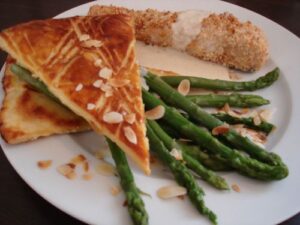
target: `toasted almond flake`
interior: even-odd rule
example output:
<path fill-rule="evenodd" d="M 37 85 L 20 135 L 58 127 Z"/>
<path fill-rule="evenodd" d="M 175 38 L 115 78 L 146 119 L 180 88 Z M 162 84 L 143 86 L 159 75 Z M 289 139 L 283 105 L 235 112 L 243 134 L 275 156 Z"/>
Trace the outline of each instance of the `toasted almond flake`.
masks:
<path fill-rule="evenodd" d="M 268 109 L 264 109 L 266 110 L 261 110 L 259 113 L 259 115 L 262 120 L 267 122 L 271 120 L 272 115 L 272 111 Z"/>
<path fill-rule="evenodd" d="M 113 90 L 110 90 L 105 92 L 105 97 L 107 97 L 107 98 L 113 95 Z"/>
<path fill-rule="evenodd" d="M 233 184 L 232 187 L 232 188 L 234 191 L 239 193 L 240 192 L 240 188 L 237 184 Z"/>
<path fill-rule="evenodd" d="M 75 171 L 73 171 L 65 175 L 65 177 L 71 180 L 72 180 L 76 179 L 77 175 Z"/>
<path fill-rule="evenodd" d="M 254 124 L 257 126 L 259 126 L 261 123 L 262 122 L 260 116 L 258 115 L 256 115 L 253 119 Z"/>
<path fill-rule="evenodd" d="M 159 105 L 154 108 L 145 112 L 145 114 L 146 118 L 152 120 L 156 120 L 160 119 L 164 116 L 165 112 L 165 108 L 161 105 Z"/>
<path fill-rule="evenodd" d="M 113 111 L 112 112 L 108 112 L 103 115 L 103 121 L 110 124 L 117 124 L 122 122 L 123 120 L 123 115 L 117 112 Z"/>
<path fill-rule="evenodd" d="M 78 165 L 84 163 L 86 161 L 86 157 L 84 155 L 80 154 L 78 155 L 77 155 L 71 159 L 70 163 L 71 161 L 71 165 L 72 164 Z"/>
<path fill-rule="evenodd" d="M 88 103 L 87 105 L 87 109 L 90 110 L 94 110 L 96 106 L 96 105 L 92 103 Z"/>
<path fill-rule="evenodd" d="M 186 79 L 185 79 L 181 81 L 177 89 L 179 93 L 185 96 L 186 95 L 190 92 L 190 81 Z"/>
<path fill-rule="evenodd" d="M 135 122 L 136 118 L 136 117 L 135 113 L 128 113 L 130 114 L 126 114 L 125 113 L 124 118 L 127 123 L 132 124 Z"/>
<path fill-rule="evenodd" d="M 173 148 L 170 153 L 176 160 L 183 160 L 182 153 L 181 151 L 175 148 Z"/>
<path fill-rule="evenodd" d="M 79 38 L 80 41 L 86 41 L 90 39 L 90 35 L 86 34 L 82 34 Z"/>
<path fill-rule="evenodd" d="M 137 137 L 134 131 L 131 127 L 128 126 L 123 128 L 124 134 L 128 141 L 132 143 L 133 144 L 137 144 Z"/>
<path fill-rule="evenodd" d="M 92 48 L 90 47 L 95 47 L 97 48 L 102 46 L 104 44 L 99 40 L 90 39 L 83 42 L 83 47 Z"/>
<path fill-rule="evenodd" d="M 88 180 L 87 181 L 92 179 L 93 177 L 94 176 L 90 173 L 86 173 L 82 175 L 82 179 L 84 180 Z"/>
<path fill-rule="evenodd" d="M 73 169 L 69 164 L 64 164 L 62 165 L 58 167 L 57 166 L 57 170 L 61 175 L 66 176 L 74 171 L 74 167 Z"/>
<path fill-rule="evenodd" d="M 48 169 L 52 164 L 52 160 L 41 160 L 37 162 L 38 167 L 41 169 Z"/>
<path fill-rule="evenodd" d="M 75 91 L 80 92 L 78 91 L 82 90 L 83 86 L 83 85 L 84 84 L 80 83 L 76 86 Z"/>
<path fill-rule="evenodd" d="M 141 77 L 140 80 L 141 87 L 147 91 L 149 90 L 149 86 L 147 84 L 145 79 L 143 78 L 145 77 Z"/>
<path fill-rule="evenodd" d="M 102 65 L 102 60 L 99 58 L 95 60 L 94 65 L 97 67 L 101 67 Z"/>
<path fill-rule="evenodd" d="M 97 173 L 98 173 L 105 176 L 113 176 L 117 175 L 117 172 L 115 167 L 111 164 L 107 162 L 103 161 L 104 162 L 99 163 L 96 167 L 95 169 Z"/>
<path fill-rule="evenodd" d="M 96 80 L 93 84 L 94 87 L 99 88 L 100 88 L 103 83 L 103 81 L 101 80 Z"/>
<path fill-rule="evenodd" d="M 228 103 L 226 103 L 221 110 L 227 113 L 230 113 L 231 111 L 231 109 Z"/>
<path fill-rule="evenodd" d="M 229 130 L 230 129 L 228 124 L 223 124 L 221 125 L 216 127 L 212 129 L 212 134 L 214 135 L 218 135 L 227 133 Z"/>
<path fill-rule="evenodd" d="M 112 186 L 110 189 L 110 191 L 113 196 L 117 196 L 121 191 L 121 188 L 118 186 Z"/>
<path fill-rule="evenodd" d="M 99 77 L 106 79 L 110 79 L 112 75 L 113 71 L 109 68 L 106 67 L 102 68 L 99 72 Z"/>
<path fill-rule="evenodd" d="M 95 157 L 98 159 L 102 160 L 107 157 L 111 155 L 109 150 L 105 149 L 104 150 L 100 150 L 95 152 Z"/>
<path fill-rule="evenodd" d="M 130 83 L 130 80 L 126 79 L 119 79 L 113 78 L 109 80 L 109 83 L 111 86 L 116 88 L 124 86 Z"/>
<path fill-rule="evenodd" d="M 168 186 L 165 186 L 158 189 L 157 194 L 160 198 L 165 199 L 173 198 L 179 196 L 186 195 L 187 191 L 186 188 L 176 185 L 172 185 Z"/>
<path fill-rule="evenodd" d="M 104 92 L 108 92 L 112 91 L 112 87 L 109 85 L 111 84 L 105 83 L 101 85 L 100 89 Z"/>

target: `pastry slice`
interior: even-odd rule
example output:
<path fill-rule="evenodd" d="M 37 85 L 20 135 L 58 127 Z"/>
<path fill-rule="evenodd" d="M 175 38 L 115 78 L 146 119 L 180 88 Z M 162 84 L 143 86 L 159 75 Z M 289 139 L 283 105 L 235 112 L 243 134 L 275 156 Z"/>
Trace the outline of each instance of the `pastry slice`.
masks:
<path fill-rule="evenodd" d="M 148 174 L 150 173 L 149 162 L 149 150 L 145 127 L 144 110 L 141 94 L 140 79 L 138 67 L 135 61 L 135 39 L 132 20 L 130 16 L 123 14 L 112 15 L 77 17 L 58 19 L 39 20 L 21 24 L 5 30 L 0 33 L 0 48 L 7 52 L 22 66 L 32 72 L 34 77 L 40 79 L 48 88 L 50 92 L 54 95 L 67 107 L 75 113 L 85 119 L 95 131 L 106 136 L 116 143 Z"/>

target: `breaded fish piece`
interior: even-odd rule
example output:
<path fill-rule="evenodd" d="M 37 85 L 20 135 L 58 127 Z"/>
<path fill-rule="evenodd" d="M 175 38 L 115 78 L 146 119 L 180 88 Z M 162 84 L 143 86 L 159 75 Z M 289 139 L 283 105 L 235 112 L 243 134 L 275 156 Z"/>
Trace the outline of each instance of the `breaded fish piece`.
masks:
<path fill-rule="evenodd" d="M 3 80 L 3 87 L 5 93 L 0 113 L 0 133 L 5 141 L 10 144 L 16 144 L 34 140 L 41 137 L 57 134 L 61 134 L 77 132 L 89 130 L 90 128 L 87 122 L 60 104 L 55 102 L 50 98 L 34 90 L 10 71 L 11 63 L 13 62 L 8 60 L 6 64 Z"/>
<path fill-rule="evenodd" d="M 239 21 L 236 17 L 229 13 L 216 14 L 204 11 L 198 11 L 192 10 L 179 12 L 159 11 L 153 9 L 141 10 L 132 10 L 122 7 L 93 5 L 90 9 L 88 15 L 97 15 L 126 13 L 130 14 L 134 17 L 136 34 L 136 39 L 153 45 L 172 47 L 186 52 L 201 59 L 221 64 L 226 66 L 244 71 L 254 71 L 260 69 L 265 63 L 268 57 L 268 46 L 266 38 L 263 32 L 259 28 L 248 21 L 243 23 Z"/>
<path fill-rule="evenodd" d="M 0 33 L 0 47 L 10 54 L 19 64 L 32 72 L 33 76 L 41 80 L 48 88 L 50 92 L 54 95 L 67 107 L 75 113 L 85 119 L 95 131 L 106 136 L 116 143 L 123 150 L 148 174 L 150 173 L 149 162 L 149 149 L 145 126 L 144 107 L 142 100 L 139 70 L 135 60 L 135 39 L 132 18 L 128 15 L 120 14 L 114 15 L 75 17 L 60 19 L 53 19 L 32 21 L 9 28 Z"/>

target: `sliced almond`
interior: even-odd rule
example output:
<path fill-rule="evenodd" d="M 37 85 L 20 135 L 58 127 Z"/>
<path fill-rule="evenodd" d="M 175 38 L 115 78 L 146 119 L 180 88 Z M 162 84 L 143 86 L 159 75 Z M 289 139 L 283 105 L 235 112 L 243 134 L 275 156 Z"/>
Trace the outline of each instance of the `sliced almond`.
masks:
<path fill-rule="evenodd" d="M 110 79 L 113 73 L 113 71 L 109 68 L 106 67 L 102 68 L 99 72 L 99 77 L 106 79 Z"/>
<path fill-rule="evenodd" d="M 101 67 L 102 65 L 102 60 L 99 58 L 95 60 L 94 65 L 97 67 Z"/>
<path fill-rule="evenodd" d="M 76 179 L 77 175 L 75 171 L 71 171 L 71 172 L 65 175 L 65 177 L 71 180 L 72 180 Z"/>
<path fill-rule="evenodd" d="M 177 89 L 179 93 L 185 96 L 186 95 L 190 92 L 190 81 L 186 79 L 185 79 L 181 81 Z"/>
<path fill-rule="evenodd" d="M 105 113 L 103 116 L 103 121 L 110 124 L 117 124 L 122 122 L 123 120 L 123 115 L 117 112 L 112 111 L 112 112 Z"/>
<path fill-rule="evenodd" d="M 266 110 L 261 110 L 259 113 L 259 115 L 262 120 L 267 122 L 271 120 L 272 115 L 272 111 L 268 109 L 264 109 Z"/>
<path fill-rule="evenodd" d="M 85 47 L 88 48 L 95 47 L 97 48 L 102 46 L 104 44 L 99 40 L 90 39 L 82 42 L 84 43 L 82 44 L 84 48 Z"/>
<path fill-rule="evenodd" d="M 160 119 L 164 116 L 165 112 L 165 108 L 161 105 L 159 105 L 154 108 L 145 112 L 145 114 L 146 118 L 152 120 L 156 120 Z"/>
<path fill-rule="evenodd" d="M 97 173 L 98 173 L 105 176 L 113 176 L 117 175 L 117 172 L 115 167 L 111 164 L 107 162 L 103 161 L 104 162 L 99 163 L 96 167 L 95 169 Z"/>
<path fill-rule="evenodd" d="M 234 191 L 239 193 L 240 192 L 240 188 L 237 184 L 233 184 L 232 187 L 232 188 Z"/>
<path fill-rule="evenodd" d="M 230 129 L 228 124 L 225 124 L 218 126 L 212 129 L 212 134 L 215 135 L 219 135 L 227 133 L 229 130 Z"/>
<path fill-rule="evenodd" d="M 68 163 L 70 164 L 65 164 L 58 167 L 57 170 L 59 173 L 69 179 L 74 179 L 76 178 L 76 174 L 74 170 L 75 166 L 74 164 Z"/>
<path fill-rule="evenodd" d="M 130 114 L 126 114 L 125 113 L 124 118 L 127 123 L 132 124 L 135 122 L 136 118 L 136 117 L 135 113 L 128 113 Z"/>
<path fill-rule="evenodd" d="M 185 187 L 175 185 L 171 185 L 169 186 L 165 186 L 158 189 L 157 194 L 160 198 L 164 199 L 168 199 L 173 198 L 179 196 L 186 195 L 187 191 Z"/>
<path fill-rule="evenodd" d="M 145 79 L 143 78 L 145 77 L 141 77 L 140 79 L 140 83 L 142 88 L 147 91 L 149 90 L 149 86 L 147 84 Z"/>
<path fill-rule="evenodd" d="M 83 86 L 83 85 L 84 84 L 80 83 L 76 86 L 75 91 L 78 92 L 81 90 L 82 90 Z"/>
<path fill-rule="evenodd" d="M 79 36 L 79 40 L 82 41 L 86 41 L 90 39 L 90 35 L 86 34 L 83 34 Z"/>
<path fill-rule="evenodd" d="M 88 103 L 87 106 L 87 110 L 94 110 L 96 107 L 96 105 L 92 103 Z"/>
<path fill-rule="evenodd" d="M 92 179 L 93 175 L 90 173 L 86 173 L 82 175 L 82 179 L 84 180 L 88 180 L 87 181 Z"/>
<path fill-rule="evenodd" d="M 173 148 L 170 153 L 176 160 L 183 160 L 182 153 L 181 151 L 175 148 Z"/>
<path fill-rule="evenodd" d="M 72 158 L 70 162 L 73 164 L 78 165 L 84 163 L 86 161 L 86 157 L 84 155 L 80 154 Z"/>
<path fill-rule="evenodd" d="M 107 92 L 112 91 L 112 88 L 110 84 L 106 83 L 105 83 L 103 84 L 102 84 L 100 88 L 103 92 Z"/>
<path fill-rule="evenodd" d="M 128 141 L 132 143 L 133 144 L 137 144 L 137 137 L 134 131 L 131 127 L 127 126 L 123 128 L 124 134 Z"/>
<path fill-rule="evenodd" d="M 122 87 L 130 83 L 130 80 L 126 79 L 121 79 L 113 78 L 109 80 L 109 84 L 113 87 L 118 88 L 118 87 Z"/>
<path fill-rule="evenodd" d="M 52 164 L 52 160 L 41 160 L 37 162 L 38 167 L 41 169 L 48 169 Z"/>
<path fill-rule="evenodd" d="M 259 126 L 261 123 L 262 122 L 260 117 L 261 116 L 257 115 L 253 118 L 253 121 L 254 125 Z"/>
<path fill-rule="evenodd" d="M 114 196 L 118 195 L 121 191 L 121 188 L 118 186 L 112 186 L 110 189 L 111 194 Z"/>
<path fill-rule="evenodd" d="M 93 84 L 94 87 L 99 88 L 102 86 L 103 82 L 103 81 L 99 79 L 100 80 L 96 80 Z"/>

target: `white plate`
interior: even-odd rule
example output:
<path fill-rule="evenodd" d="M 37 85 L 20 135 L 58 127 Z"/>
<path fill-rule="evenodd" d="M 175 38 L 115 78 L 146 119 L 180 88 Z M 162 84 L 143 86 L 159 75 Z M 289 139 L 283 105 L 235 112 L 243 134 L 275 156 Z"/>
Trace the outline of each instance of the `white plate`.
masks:
<path fill-rule="evenodd" d="M 234 5 L 219 1 L 197 0 L 188 0 L 182 1 L 176 0 L 152 1 L 140 0 L 114 1 L 102 0 L 101 4 L 114 4 L 138 9 L 151 8 L 174 10 L 195 9 L 203 9 L 218 12 L 229 11 L 243 20 L 250 20 L 266 32 L 270 45 L 271 58 L 266 66 L 256 74 L 247 76 L 251 79 L 263 74 L 276 65 L 280 67 L 282 73 L 278 82 L 270 88 L 257 92 L 272 100 L 272 107 L 278 108 L 274 122 L 279 127 L 269 141 L 268 148 L 282 156 L 291 171 L 289 177 L 279 182 L 265 183 L 252 180 L 233 173 L 224 175 L 230 184 L 237 183 L 241 189 L 241 193 L 217 191 L 200 181 L 206 192 L 205 200 L 208 206 L 215 211 L 218 216 L 220 224 L 234 225 L 273 224 L 281 222 L 300 211 L 300 153 L 299 149 L 300 101 L 296 99 L 300 92 L 299 86 L 300 80 L 300 41 L 296 36 L 277 24 L 253 12 Z M 55 167 L 65 162 L 78 153 L 86 154 L 92 165 L 97 165 L 97 161 L 89 151 L 103 148 L 104 139 L 91 132 L 73 135 L 64 135 L 41 139 L 31 143 L 16 145 L 8 145 L 2 140 L 0 142 L 5 154 L 12 165 L 24 180 L 39 194 L 54 205 L 65 212 L 87 223 L 107 225 L 122 224 L 131 224 L 127 209 L 121 206 L 124 200 L 123 194 L 113 197 L 109 191 L 111 186 L 118 184 L 118 179 L 114 177 L 104 177 L 98 174 L 90 181 L 84 181 L 80 179 L 70 181 L 57 174 Z M 165 201 L 160 200 L 156 195 L 156 190 L 160 187 L 174 182 L 169 175 L 154 172 L 152 177 L 147 177 L 133 167 L 137 185 L 144 191 L 151 194 L 153 198 L 143 197 L 150 217 L 150 224 L 171 224 L 178 225 L 209 224 L 207 220 L 196 211 L 187 199 L 183 201 L 176 199 Z M 90 6 L 97 3 L 91 2 L 63 13 L 58 17 L 65 17 L 86 14 Z M 36 162 L 42 159 L 53 159 L 54 164 L 49 170 L 43 171 L 37 169 Z M 0 96 L 4 96 L 2 90 Z"/>

